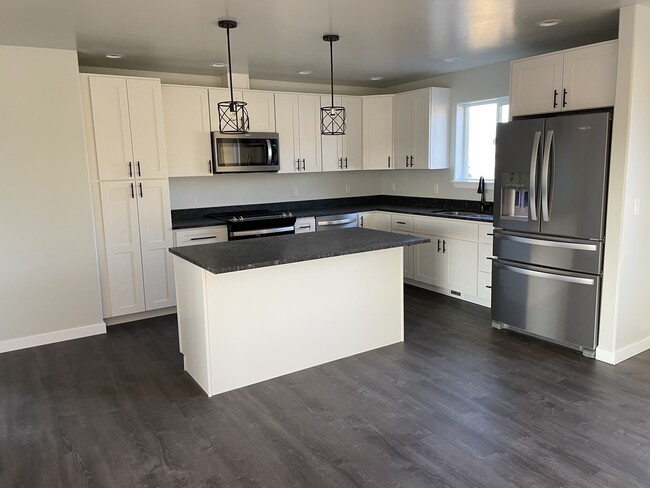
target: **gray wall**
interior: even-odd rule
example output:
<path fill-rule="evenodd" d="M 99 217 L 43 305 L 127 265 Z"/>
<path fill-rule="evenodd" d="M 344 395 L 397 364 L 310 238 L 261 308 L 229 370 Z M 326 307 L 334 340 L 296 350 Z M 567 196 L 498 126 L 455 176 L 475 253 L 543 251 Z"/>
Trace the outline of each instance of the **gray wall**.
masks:
<path fill-rule="evenodd" d="M 0 46 L 0 106 L 2 110 L 0 122 L 0 220 L 2 227 L 0 262 L 0 351 L 12 339 L 102 324 L 99 280 L 81 106 L 79 77 L 76 51 Z"/>

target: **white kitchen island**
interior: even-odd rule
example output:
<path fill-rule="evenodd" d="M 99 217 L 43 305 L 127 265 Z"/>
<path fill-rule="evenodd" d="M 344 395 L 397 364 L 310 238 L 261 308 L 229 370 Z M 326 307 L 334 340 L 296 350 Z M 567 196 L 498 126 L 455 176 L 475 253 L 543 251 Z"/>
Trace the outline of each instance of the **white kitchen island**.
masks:
<path fill-rule="evenodd" d="M 245 240 L 170 249 L 174 256 L 180 346 L 185 369 L 210 396 L 380 347 L 403 341 L 403 246 L 428 242 L 428 239 L 363 229 L 345 229 L 336 231 Z"/>

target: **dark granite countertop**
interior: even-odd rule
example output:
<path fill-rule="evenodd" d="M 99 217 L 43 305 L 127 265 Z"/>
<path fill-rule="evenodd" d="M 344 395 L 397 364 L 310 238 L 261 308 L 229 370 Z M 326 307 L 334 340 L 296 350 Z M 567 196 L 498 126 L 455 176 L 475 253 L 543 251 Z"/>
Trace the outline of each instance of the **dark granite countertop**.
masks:
<path fill-rule="evenodd" d="M 439 211 L 467 211 L 478 212 L 478 201 L 472 201 L 379 195 L 368 197 L 359 197 L 264 204 L 177 210 L 172 211 L 172 226 L 174 230 L 218 225 L 226 225 L 223 221 L 205 217 L 205 215 L 212 213 L 220 213 L 231 215 L 244 211 L 266 209 L 274 211 L 291 211 L 296 217 L 313 217 L 346 213 L 377 211 L 458 219 L 478 222 L 491 223 L 492 202 L 487 202 L 489 212 L 479 218 L 472 216 L 456 216 L 440 214 Z"/>
<path fill-rule="evenodd" d="M 419 244 L 430 242 L 430 239 L 417 236 L 410 236 L 366 229 L 356 228 L 310 233 L 243 240 L 192 246 L 170 248 L 170 252 L 214 274 L 218 274 L 298 262 L 337 256 Z"/>

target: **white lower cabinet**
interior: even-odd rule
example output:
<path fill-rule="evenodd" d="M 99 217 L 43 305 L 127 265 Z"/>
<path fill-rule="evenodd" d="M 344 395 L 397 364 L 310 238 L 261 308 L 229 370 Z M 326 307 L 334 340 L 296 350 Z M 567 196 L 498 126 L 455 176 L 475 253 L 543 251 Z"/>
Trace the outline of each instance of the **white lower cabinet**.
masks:
<path fill-rule="evenodd" d="M 403 274 L 404 278 L 414 279 L 414 246 L 403 246 L 403 261 L 404 259 L 403 268 Z M 412 233 L 394 230 L 393 233 L 396 233 L 406 235 L 412 235 Z"/>
<path fill-rule="evenodd" d="M 178 247 L 189 246 L 212 243 L 225 242 L 228 240 L 228 233 L 226 225 L 222 225 L 218 226 L 213 226 L 178 230 L 174 231 L 174 246 Z"/>
<path fill-rule="evenodd" d="M 491 298 L 491 291 L 492 277 L 491 273 L 479 272 L 478 275 L 478 287 L 477 294 L 479 298 L 488 302 L 489 305 Z"/>
<path fill-rule="evenodd" d="M 105 315 L 112 317 L 173 306 L 175 305 L 175 294 L 172 261 L 168 249 L 172 244 L 171 219 L 168 179 L 153 180 L 100 182 L 100 189 L 110 301 L 110 311 L 105 311 Z"/>
<path fill-rule="evenodd" d="M 430 238 L 431 242 L 415 246 L 414 255 L 414 275 L 413 280 L 442 288 L 444 284 L 444 267 L 442 249 L 442 238 L 435 236 L 425 236 Z"/>
<path fill-rule="evenodd" d="M 478 244 L 475 242 L 464 241 L 453 239 L 443 238 L 443 277 L 444 275 L 443 287 L 450 290 L 452 295 L 461 296 L 465 295 L 472 296 L 477 296 L 477 274 L 478 270 L 476 257 L 478 253 Z"/>
<path fill-rule="evenodd" d="M 391 232 L 391 214 L 379 211 L 372 211 L 368 212 L 362 212 L 358 214 L 359 220 L 359 227 L 383 231 L 387 232 Z"/>

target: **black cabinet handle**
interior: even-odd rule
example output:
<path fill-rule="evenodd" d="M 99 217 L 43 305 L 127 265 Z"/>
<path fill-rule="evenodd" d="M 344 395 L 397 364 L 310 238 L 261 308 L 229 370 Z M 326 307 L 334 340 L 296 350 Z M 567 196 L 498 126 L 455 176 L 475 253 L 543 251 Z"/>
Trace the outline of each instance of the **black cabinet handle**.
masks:
<path fill-rule="evenodd" d="M 301 170 L 300 163 L 300 159 L 297 159 L 297 170 L 299 171 Z"/>
<path fill-rule="evenodd" d="M 413 167 L 413 159 L 414 159 L 412 155 L 410 157 L 410 167 Z"/>
<path fill-rule="evenodd" d="M 441 250 L 441 241 L 439 238 L 437 241 L 438 246 L 437 247 L 437 252 L 440 252 Z"/>
<path fill-rule="evenodd" d="M 339 168 L 342 169 L 343 169 L 343 158 L 339 158 Z"/>
<path fill-rule="evenodd" d="M 302 170 L 305 171 L 305 160 L 303 157 L 302 162 Z"/>
<path fill-rule="evenodd" d="M 130 183 L 131 191 L 131 197 L 132 199 L 135 198 L 134 189 L 134 184 L 132 183 Z"/>
<path fill-rule="evenodd" d="M 490 285 L 486 285 L 485 288 L 491 289 L 492 287 Z"/>
<path fill-rule="evenodd" d="M 348 159 L 349 158 L 345 157 L 345 169 L 348 169 Z"/>
<path fill-rule="evenodd" d="M 446 253 L 447 249 L 446 245 L 446 241 L 444 239 L 443 242 L 443 253 Z"/>
<path fill-rule="evenodd" d="M 211 175 L 213 171 L 212 168 L 212 161 L 210 160 L 208 161 L 209 167 L 209 172 Z"/>
<path fill-rule="evenodd" d="M 558 91 L 556 90 L 554 90 L 553 107 L 554 108 L 558 107 L 557 106 L 557 101 Z"/>
<path fill-rule="evenodd" d="M 138 177 L 141 177 L 141 174 L 140 163 L 141 162 L 137 161 L 137 167 Z"/>
<path fill-rule="evenodd" d="M 563 108 L 566 107 L 567 103 L 566 99 L 567 97 L 567 90 L 565 89 L 563 89 L 563 99 L 562 106 Z"/>
<path fill-rule="evenodd" d="M 391 158 L 392 157 L 388 156 L 388 168 L 392 167 L 391 166 Z"/>
<path fill-rule="evenodd" d="M 405 157 L 405 166 L 408 167 L 409 167 L 409 157 L 407 154 Z"/>
<path fill-rule="evenodd" d="M 362 227 L 363 229 L 364 225 L 364 216 L 361 216 L 360 219 L 360 227 Z"/>
<path fill-rule="evenodd" d="M 128 165 L 129 177 L 133 177 L 132 168 L 132 162 L 130 161 L 129 160 Z"/>
<path fill-rule="evenodd" d="M 139 194 L 142 199 L 143 195 L 142 183 L 138 183 L 139 187 Z"/>

